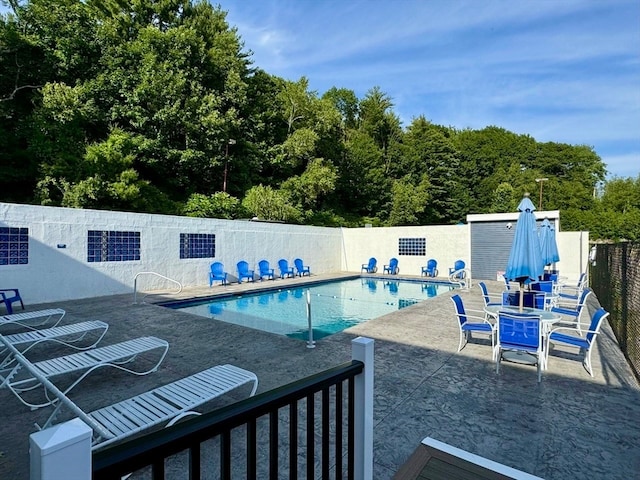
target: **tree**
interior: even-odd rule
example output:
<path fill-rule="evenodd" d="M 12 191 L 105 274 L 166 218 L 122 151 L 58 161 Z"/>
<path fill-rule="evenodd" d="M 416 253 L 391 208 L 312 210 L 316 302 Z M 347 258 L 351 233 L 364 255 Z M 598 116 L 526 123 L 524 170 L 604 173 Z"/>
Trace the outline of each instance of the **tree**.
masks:
<path fill-rule="evenodd" d="M 322 100 L 327 100 L 341 113 L 343 127 L 346 129 L 353 129 L 357 127 L 357 121 L 359 114 L 359 110 L 358 99 L 354 91 L 349 89 L 332 87 L 322 96 Z"/>
<path fill-rule="evenodd" d="M 225 192 L 218 192 L 209 196 L 201 194 L 191 194 L 182 210 L 183 215 L 194 217 L 215 218 L 232 219 L 241 218 L 245 213 L 239 200 Z"/>
<path fill-rule="evenodd" d="M 428 192 L 430 184 L 426 173 L 418 185 L 414 185 L 409 178 L 394 181 L 392 189 L 392 204 L 388 221 L 389 225 L 420 225 L 419 216 L 425 209 L 430 197 Z"/>
<path fill-rule="evenodd" d="M 503 213 L 516 211 L 519 200 L 515 193 L 514 187 L 509 182 L 504 182 L 499 184 L 494 193 L 493 201 L 492 201 L 490 213 Z"/>
<path fill-rule="evenodd" d="M 391 99 L 376 86 L 369 90 L 365 96 L 361 101 L 359 106 L 360 116 L 360 129 L 367 133 L 376 143 L 383 153 L 383 158 L 385 161 L 385 171 L 389 171 L 389 163 L 387 160 L 387 152 L 392 141 L 400 139 L 401 133 L 401 128 L 399 118 L 390 110 L 393 106 Z"/>
<path fill-rule="evenodd" d="M 320 199 L 334 191 L 337 177 L 337 172 L 335 166 L 329 162 L 321 159 L 314 159 L 307 167 L 303 175 L 291 177 L 282 184 L 282 191 L 286 193 L 293 204 L 300 210 L 308 210 L 310 215 L 320 207 Z"/>
<path fill-rule="evenodd" d="M 242 202 L 243 208 L 253 216 L 263 220 L 280 221 L 293 223 L 297 223 L 302 219 L 302 213 L 287 201 L 286 195 L 267 186 L 258 185 L 249 190 Z"/>
<path fill-rule="evenodd" d="M 362 131 L 352 131 L 345 142 L 345 155 L 340 160 L 337 166 L 339 175 L 336 188 L 340 204 L 347 206 L 347 210 L 361 215 L 378 216 L 390 200 L 391 179 L 385 175 L 382 159 L 382 152 L 369 135 Z"/>
<path fill-rule="evenodd" d="M 425 223 L 454 223 L 462 220 L 466 211 L 465 206 L 467 202 L 463 187 L 458 175 L 459 165 L 458 154 L 452 142 L 441 129 L 433 125 L 422 116 L 413 120 L 404 137 L 404 160 L 402 164 L 403 169 L 411 174 L 416 178 L 426 175 L 429 181 L 429 201 L 420 220 Z"/>

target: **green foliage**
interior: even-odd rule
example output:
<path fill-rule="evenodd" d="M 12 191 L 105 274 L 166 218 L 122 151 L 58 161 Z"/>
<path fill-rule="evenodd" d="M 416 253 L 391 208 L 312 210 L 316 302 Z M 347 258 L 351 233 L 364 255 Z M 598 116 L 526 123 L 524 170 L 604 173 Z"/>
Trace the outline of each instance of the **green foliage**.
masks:
<path fill-rule="evenodd" d="M 240 200 L 224 192 L 218 192 L 209 196 L 197 193 L 190 196 L 182 210 L 183 215 L 194 217 L 214 218 L 233 219 L 242 218 L 245 213 L 242 207 Z"/>
<path fill-rule="evenodd" d="M 517 210 L 517 206 L 520 199 L 515 195 L 515 191 L 511 183 L 503 182 L 496 188 L 491 206 L 491 213 L 500 213 L 513 212 Z"/>
<path fill-rule="evenodd" d="M 337 226 L 451 224 L 464 220 L 466 213 L 512 212 L 526 191 L 538 204 L 541 184 L 543 210 L 561 210 L 563 229 L 590 230 L 593 239 L 639 237 L 640 179 L 614 179 L 605 183 L 605 165 L 590 146 L 541 142 L 496 126 L 461 130 L 433 124 L 421 115 L 404 129 L 393 109 L 392 99 L 378 87 L 371 88 L 360 100 L 351 89 L 333 87 L 319 97 L 305 76 L 292 82 L 253 67 L 236 28 L 230 28 L 221 7 L 199 0 L 29 0 L 11 3 L 15 14 L 0 16 L 0 188 L 0 201 L 166 213 L 221 218 L 256 216 L 263 219 Z M 225 178 L 229 194 L 220 192 Z M 536 178 L 549 178 L 542 185 Z"/>
<path fill-rule="evenodd" d="M 419 214 L 423 212 L 430 198 L 429 191 L 430 184 L 426 173 L 417 187 L 407 178 L 395 181 L 392 188 L 393 200 L 388 223 L 393 226 L 402 225 L 419 225 Z"/>
<path fill-rule="evenodd" d="M 284 182 L 282 186 L 282 191 L 286 193 L 292 204 L 296 205 L 300 209 L 316 210 L 322 197 L 328 195 L 334 191 L 337 177 L 337 172 L 335 167 L 329 162 L 319 159 L 315 159 L 310 163 L 305 171 L 302 175 L 291 177 Z"/>
<path fill-rule="evenodd" d="M 358 99 L 354 91 L 343 88 L 339 89 L 335 87 L 331 87 L 322 97 L 324 100 L 328 100 L 341 114 L 343 127 L 349 129 L 353 129 L 357 127 L 358 111 L 359 113 Z"/>
<path fill-rule="evenodd" d="M 279 221 L 294 223 L 298 223 L 302 217 L 302 213 L 289 202 L 285 194 L 270 187 L 266 186 L 258 185 L 249 190 L 242 202 L 243 208 L 252 216 L 262 220 Z"/>

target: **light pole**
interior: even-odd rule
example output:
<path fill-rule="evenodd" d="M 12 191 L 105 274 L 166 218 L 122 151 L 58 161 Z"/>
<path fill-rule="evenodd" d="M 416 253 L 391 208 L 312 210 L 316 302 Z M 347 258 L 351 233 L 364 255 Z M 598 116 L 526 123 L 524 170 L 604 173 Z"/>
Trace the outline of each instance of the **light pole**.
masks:
<path fill-rule="evenodd" d="M 550 180 L 547 178 L 536 178 L 535 181 L 540 184 L 539 201 L 538 210 L 541 211 L 542 209 L 542 198 L 543 186 L 543 182 Z"/>
<path fill-rule="evenodd" d="M 237 140 L 233 139 L 228 139 L 228 140 L 225 146 L 225 162 L 223 180 L 223 192 L 227 193 L 226 192 L 227 180 L 228 164 L 228 159 L 229 145 L 235 145 Z"/>

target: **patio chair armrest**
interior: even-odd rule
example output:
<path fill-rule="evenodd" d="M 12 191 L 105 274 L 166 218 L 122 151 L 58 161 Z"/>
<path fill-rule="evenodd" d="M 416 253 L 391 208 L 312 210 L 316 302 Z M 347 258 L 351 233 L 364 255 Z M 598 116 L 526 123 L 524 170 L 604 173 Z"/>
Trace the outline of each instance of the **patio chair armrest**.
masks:
<path fill-rule="evenodd" d="M 465 315 L 464 315 L 467 319 L 468 320 L 475 320 L 479 321 L 476 323 L 488 323 L 493 329 L 495 324 L 488 320 L 485 316 L 481 316 L 471 315 L 467 313 L 469 311 L 465 311 Z M 458 316 L 458 314 L 455 315 Z"/>
<path fill-rule="evenodd" d="M 566 301 L 566 299 L 563 300 L 562 297 L 557 297 L 557 300 L 555 304 L 556 307 L 567 309 L 575 309 L 577 308 L 579 304 L 577 300 L 572 302 L 570 301 Z"/>
<path fill-rule="evenodd" d="M 471 316 L 477 316 L 475 317 L 487 315 L 486 314 L 486 312 L 484 310 L 472 309 L 465 308 L 465 312 L 468 314 L 470 312 L 472 313 Z M 477 313 L 478 315 L 473 315 Z"/>
<path fill-rule="evenodd" d="M 559 285 L 557 288 L 558 292 L 573 295 L 579 295 L 579 294 L 583 289 L 584 288 L 573 285 Z"/>
<path fill-rule="evenodd" d="M 558 331 L 568 331 L 572 332 L 577 333 L 578 331 L 577 327 L 556 327 L 549 331 L 548 336 L 549 334 L 549 336 Z M 594 333 L 592 334 L 596 335 L 600 332 L 599 331 L 587 330 L 583 330 L 581 329 L 582 334 L 579 338 L 583 338 L 583 336 L 589 333 Z"/>
<path fill-rule="evenodd" d="M 494 293 L 490 293 L 486 295 L 491 299 L 498 299 L 501 303 L 503 299 L 503 295 L 501 294 Z"/>

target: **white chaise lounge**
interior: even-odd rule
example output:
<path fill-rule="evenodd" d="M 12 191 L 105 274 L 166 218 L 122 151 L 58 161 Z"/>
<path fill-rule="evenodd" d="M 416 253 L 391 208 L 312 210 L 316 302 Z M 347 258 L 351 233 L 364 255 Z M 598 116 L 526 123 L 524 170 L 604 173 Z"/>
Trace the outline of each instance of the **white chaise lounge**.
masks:
<path fill-rule="evenodd" d="M 93 429 L 92 448 L 95 450 L 166 422 L 168 426 L 189 415 L 200 415 L 194 409 L 230 391 L 247 384 L 253 384 L 250 397 L 257 393 L 258 379 L 254 373 L 230 364 L 215 366 L 190 376 L 114 404 L 99 409 L 88 414 L 83 411 L 47 378 L 41 371 L 0 335 L 0 342 L 4 343 L 19 364 L 33 376 L 48 392 L 47 396 L 53 398 L 56 403 L 55 409 L 42 428 L 47 428 L 53 425 L 63 407 L 68 409 Z"/>
<path fill-rule="evenodd" d="M 164 423 L 168 426 L 189 415 L 200 415 L 194 409 L 222 395 L 246 384 L 253 383 L 250 396 L 254 395 L 258 386 L 258 378 L 254 373 L 231 364 L 215 366 L 190 376 L 114 404 L 86 414 L 66 397 L 60 397 L 62 401 L 43 426 L 45 428 L 51 426 L 59 408 L 66 407 L 93 429 L 93 451 L 135 434 Z"/>
<path fill-rule="evenodd" d="M 66 313 L 64 309 L 44 309 L 46 310 L 41 310 L 4 315 L 0 316 L 0 328 L 4 325 L 16 324 L 26 328 L 32 329 L 36 327 L 44 325 L 51 320 L 54 321 L 53 325 L 54 327 L 58 325 Z M 37 322 L 33 321 L 37 319 L 41 319 Z"/>
<path fill-rule="evenodd" d="M 154 337 L 141 337 L 123 342 L 34 363 L 29 362 L 4 336 L 0 335 L 0 342 L 8 349 L 18 362 L 4 377 L 0 388 L 7 387 L 18 399 L 31 408 L 40 408 L 51 404 L 55 400 L 48 397 L 46 387 L 44 392 L 48 399 L 43 403 L 36 403 L 23 397 L 24 393 L 44 385 L 41 379 L 49 379 L 73 373 L 82 373 L 79 377 L 64 389 L 65 395 L 88 375 L 95 370 L 106 367 L 113 367 L 137 375 L 145 375 L 156 370 L 167 354 L 169 344 L 164 340 Z M 149 368 L 138 370 L 125 366 L 143 354 L 159 349 L 160 359 Z"/>
<path fill-rule="evenodd" d="M 108 330 L 109 325 L 101 321 L 85 321 L 46 329 L 36 330 L 27 330 L 27 331 L 4 336 L 5 340 L 17 348 L 23 355 L 37 345 L 44 342 L 54 342 L 78 350 L 84 350 L 95 347 L 102 339 Z M 6 355 L 0 362 L 0 372 L 16 361 L 7 348 L 0 345 L 0 359 L 2 355 Z"/>

